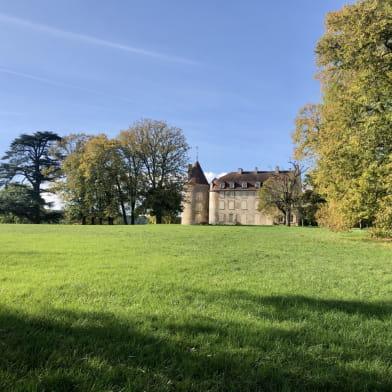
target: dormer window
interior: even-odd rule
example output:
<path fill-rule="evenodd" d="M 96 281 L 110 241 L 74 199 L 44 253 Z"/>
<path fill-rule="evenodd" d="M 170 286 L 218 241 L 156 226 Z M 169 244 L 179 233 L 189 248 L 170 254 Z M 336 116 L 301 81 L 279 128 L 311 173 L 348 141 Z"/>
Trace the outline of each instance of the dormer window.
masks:
<path fill-rule="evenodd" d="M 260 182 L 255 182 L 255 188 L 258 189 L 260 188 L 261 184 Z"/>
<path fill-rule="evenodd" d="M 220 185 L 220 189 L 225 189 L 225 184 L 223 181 Z"/>
<path fill-rule="evenodd" d="M 247 182 L 242 182 L 242 189 L 246 189 L 247 187 Z"/>
<path fill-rule="evenodd" d="M 231 188 L 229 189 L 234 189 L 235 187 L 235 183 L 234 182 L 230 182 L 229 187 Z"/>

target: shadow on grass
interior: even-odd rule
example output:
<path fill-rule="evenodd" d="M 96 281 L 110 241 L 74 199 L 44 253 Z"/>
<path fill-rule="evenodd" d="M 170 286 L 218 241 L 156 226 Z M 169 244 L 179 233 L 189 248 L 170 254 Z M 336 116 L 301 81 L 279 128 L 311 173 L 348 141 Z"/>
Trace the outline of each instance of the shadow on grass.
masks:
<path fill-rule="evenodd" d="M 321 313 L 332 312 L 341 312 L 350 315 L 357 315 L 369 319 L 384 319 L 392 316 L 392 303 L 387 301 L 373 302 L 366 302 L 351 300 L 342 300 L 315 298 L 299 295 L 262 296 L 253 295 L 245 291 L 237 290 L 233 290 L 229 295 L 239 299 L 247 301 L 253 305 L 271 305 L 279 314 L 286 315 L 285 318 L 292 319 L 295 315 L 305 310 L 316 311 Z"/>
<path fill-rule="evenodd" d="M 385 347 L 375 346 L 371 352 L 363 351 L 362 343 L 341 340 L 340 345 L 332 344 L 328 336 L 321 335 L 309 326 L 299 325 L 293 328 L 283 327 L 261 327 L 251 322 L 236 322 L 195 315 L 192 319 L 161 318 L 152 316 L 142 318 L 119 319 L 111 313 L 76 312 L 65 310 L 52 310 L 45 317 L 39 318 L 2 309 L 0 313 L 0 389 L 10 391 L 221 391 L 382 391 L 392 390 L 392 377 L 385 368 L 389 362 L 383 357 Z M 358 302 L 328 301 L 297 296 L 291 297 L 254 297 L 245 292 L 237 291 L 231 294 L 252 303 L 253 309 L 263 305 L 271 305 L 276 308 L 276 313 L 290 313 L 290 309 L 313 308 L 321 312 L 338 309 L 350 315 L 360 313 L 369 315 L 391 314 L 391 303 L 383 310 L 377 306 Z M 370 366 L 376 360 L 385 367 L 376 368 Z"/>

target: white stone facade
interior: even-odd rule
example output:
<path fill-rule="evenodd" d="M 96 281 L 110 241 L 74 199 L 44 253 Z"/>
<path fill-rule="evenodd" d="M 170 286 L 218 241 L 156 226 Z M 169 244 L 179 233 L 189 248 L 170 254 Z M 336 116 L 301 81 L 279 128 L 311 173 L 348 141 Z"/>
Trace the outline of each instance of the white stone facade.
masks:
<path fill-rule="evenodd" d="M 247 191 L 245 190 L 219 190 L 219 191 L 210 191 L 209 216 L 209 224 L 214 225 L 270 225 L 274 224 L 274 217 L 266 215 L 258 210 L 259 199 L 258 196 L 258 191 L 254 190 Z"/>

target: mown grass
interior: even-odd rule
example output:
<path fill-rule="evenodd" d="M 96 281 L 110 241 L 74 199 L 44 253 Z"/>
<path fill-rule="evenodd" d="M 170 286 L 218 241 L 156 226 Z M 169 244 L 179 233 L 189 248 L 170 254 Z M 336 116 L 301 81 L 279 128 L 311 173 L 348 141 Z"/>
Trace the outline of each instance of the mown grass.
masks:
<path fill-rule="evenodd" d="M 347 234 L 336 234 L 314 228 L 258 227 L 107 226 L 99 227 L 60 226 L 0 225 L 0 390 L 6 391 L 299 391 L 392 391 L 392 250 L 391 245 L 366 241 L 366 234 L 359 231 Z"/>

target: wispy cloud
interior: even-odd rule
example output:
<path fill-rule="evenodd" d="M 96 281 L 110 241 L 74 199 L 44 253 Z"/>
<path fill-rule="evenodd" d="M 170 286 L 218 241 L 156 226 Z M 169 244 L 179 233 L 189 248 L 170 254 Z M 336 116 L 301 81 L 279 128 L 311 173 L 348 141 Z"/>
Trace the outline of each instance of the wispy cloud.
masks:
<path fill-rule="evenodd" d="M 133 101 L 125 97 L 120 96 L 116 96 L 97 90 L 60 82 L 55 80 L 50 79 L 28 73 L 21 72 L 13 70 L 8 68 L 0 67 L 0 73 L 3 73 L 32 80 L 46 84 L 58 87 L 65 88 L 69 88 L 90 93 L 97 95 L 104 96 L 108 96 L 119 99 L 128 103 L 132 103 Z"/>
<path fill-rule="evenodd" d="M 64 84 L 49 79 L 21 72 L 16 71 L 6 68 L 0 67 L 0 72 L 29 79 L 57 86 L 63 85 Z"/>
<path fill-rule="evenodd" d="M 156 58 L 162 60 L 186 64 L 189 65 L 200 65 L 199 62 L 185 58 L 148 50 L 127 45 L 83 34 L 63 30 L 43 24 L 32 22 L 28 20 L 1 13 L 0 14 L 0 22 L 19 26 L 28 29 L 44 33 L 51 34 L 51 35 L 92 45 L 99 46 L 150 57 Z"/>

